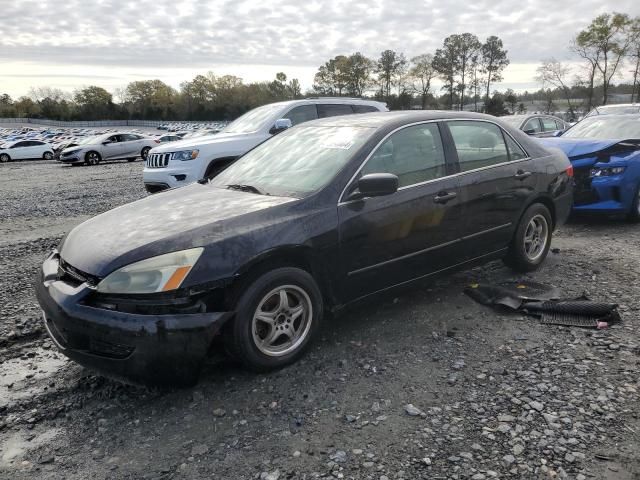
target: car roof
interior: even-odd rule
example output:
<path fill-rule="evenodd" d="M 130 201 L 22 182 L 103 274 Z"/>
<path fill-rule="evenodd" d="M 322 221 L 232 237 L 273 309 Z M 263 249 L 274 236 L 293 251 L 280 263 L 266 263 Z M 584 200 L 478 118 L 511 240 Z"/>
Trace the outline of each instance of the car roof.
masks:
<path fill-rule="evenodd" d="M 350 104 L 370 105 L 382 108 L 387 108 L 385 103 L 373 100 L 369 100 L 349 97 L 309 97 L 304 99 L 292 100 L 280 102 L 276 102 L 268 105 L 279 106 L 303 105 L 307 104 Z"/>
<path fill-rule="evenodd" d="M 401 126 L 409 123 L 434 120 L 447 120 L 460 119 L 483 120 L 495 122 L 499 119 L 495 116 L 472 112 L 434 110 L 422 110 L 418 111 L 408 111 L 376 112 L 342 116 L 328 117 L 303 123 L 301 126 L 354 126 L 373 128 L 378 128 L 386 126 Z"/>

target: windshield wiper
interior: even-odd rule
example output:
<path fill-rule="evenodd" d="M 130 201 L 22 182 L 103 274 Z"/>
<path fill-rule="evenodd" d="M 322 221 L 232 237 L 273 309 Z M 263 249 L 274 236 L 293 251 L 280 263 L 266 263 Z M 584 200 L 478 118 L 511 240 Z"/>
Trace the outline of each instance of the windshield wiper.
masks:
<path fill-rule="evenodd" d="M 228 189 L 237 190 L 247 192 L 263 195 L 269 195 L 269 194 L 254 186 L 246 184 L 230 184 L 225 186 Z"/>

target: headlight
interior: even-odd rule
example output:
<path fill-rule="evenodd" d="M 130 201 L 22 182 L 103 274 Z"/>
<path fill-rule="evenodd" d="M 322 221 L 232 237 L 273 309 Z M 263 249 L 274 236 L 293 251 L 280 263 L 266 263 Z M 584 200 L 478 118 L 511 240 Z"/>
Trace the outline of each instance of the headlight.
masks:
<path fill-rule="evenodd" d="M 176 152 L 172 153 L 171 158 L 171 160 L 177 160 L 184 161 L 191 160 L 197 158 L 199 151 L 199 150 L 195 149 L 197 150 L 188 150 Z"/>
<path fill-rule="evenodd" d="M 602 168 L 594 168 L 590 170 L 590 177 L 597 177 L 612 176 L 621 174 L 625 171 L 626 167 L 606 167 Z"/>
<path fill-rule="evenodd" d="M 98 284 L 97 291 L 102 293 L 123 294 L 146 294 L 174 290 L 180 287 L 186 277 L 201 255 L 203 248 L 200 247 L 157 256 L 134 263 L 121 268 L 110 274 Z"/>

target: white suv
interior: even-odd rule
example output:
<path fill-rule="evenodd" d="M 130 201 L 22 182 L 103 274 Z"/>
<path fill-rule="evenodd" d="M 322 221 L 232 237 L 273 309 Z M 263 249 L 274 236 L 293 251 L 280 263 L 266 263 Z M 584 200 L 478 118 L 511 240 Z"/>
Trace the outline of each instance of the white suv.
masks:
<path fill-rule="evenodd" d="M 224 128 L 220 133 L 210 136 L 189 139 L 173 142 L 153 148 L 147 157 L 143 174 L 143 178 L 147 191 L 153 193 L 169 188 L 181 187 L 205 178 L 212 178 L 240 156 L 288 126 L 292 126 L 315 119 L 333 116 L 381 111 L 388 111 L 386 105 L 380 102 L 341 97 L 329 98 L 311 98 L 270 104 L 251 110 Z"/>

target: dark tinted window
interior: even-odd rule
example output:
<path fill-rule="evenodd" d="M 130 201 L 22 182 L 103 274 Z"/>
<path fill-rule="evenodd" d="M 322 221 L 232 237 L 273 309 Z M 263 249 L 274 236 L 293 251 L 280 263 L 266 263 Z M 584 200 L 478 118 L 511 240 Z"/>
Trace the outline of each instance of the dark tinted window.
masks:
<path fill-rule="evenodd" d="M 139 136 L 132 134 L 122 134 L 121 136 L 120 134 L 121 140 L 119 141 L 133 141 L 138 140 L 141 138 Z"/>
<path fill-rule="evenodd" d="M 318 118 L 318 113 L 315 105 L 301 105 L 290 110 L 290 111 L 282 117 L 291 120 L 293 126 L 308 121 Z"/>
<path fill-rule="evenodd" d="M 542 131 L 542 129 L 540 123 L 539 118 L 535 117 L 537 118 L 533 118 L 526 122 L 522 129 L 524 131 L 527 133 L 538 133 Z"/>
<path fill-rule="evenodd" d="M 322 118 L 335 116 L 353 114 L 353 111 L 350 105 L 346 104 L 317 104 L 318 117 Z"/>
<path fill-rule="evenodd" d="M 39 146 L 44 145 L 44 142 L 38 141 L 32 141 L 30 142 L 31 146 Z"/>
<path fill-rule="evenodd" d="M 360 113 L 377 112 L 379 111 L 376 107 L 368 105 L 364 105 L 354 104 L 355 105 L 351 105 L 355 113 Z"/>
<path fill-rule="evenodd" d="M 399 177 L 399 187 L 402 187 L 446 176 L 445 159 L 442 143 L 437 125 L 431 123 L 407 127 L 391 135 L 377 150 L 367 162 L 361 171 L 362 175 L 373 173 L 391 173 Z"/>
<path fill-rule="evenodd" d="M 501 129 L 496 125 L 488 122 L 470 121 L 452 121 L 448 123 L 454 142 L 457 151 L 461 172 L 503 163 L 509 161 L 509 157 Z"/>
<path fill-rule="evenodd" d="M 19 142 L 13 145 L 11 148 L 19 148 L 27 146 L 27 144 L 30 142 L 21 141 L 23 142 Z"/>
<path fill-rule="evenodd" d="M 116 142 L 120 141 L 119 137 L 121 137 L 118 135 L 111 135 L 107 140 L 107 141 L 112 142 Z"/>

